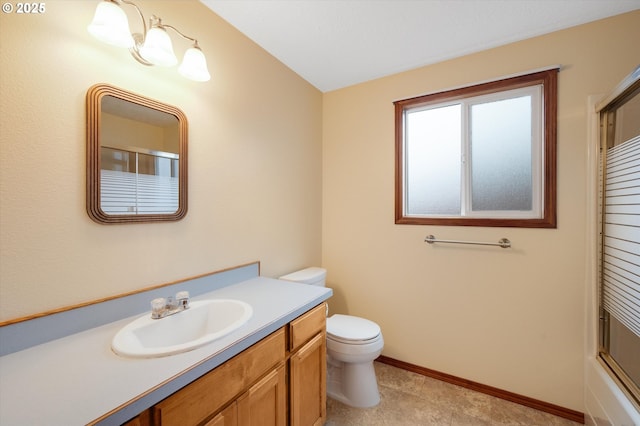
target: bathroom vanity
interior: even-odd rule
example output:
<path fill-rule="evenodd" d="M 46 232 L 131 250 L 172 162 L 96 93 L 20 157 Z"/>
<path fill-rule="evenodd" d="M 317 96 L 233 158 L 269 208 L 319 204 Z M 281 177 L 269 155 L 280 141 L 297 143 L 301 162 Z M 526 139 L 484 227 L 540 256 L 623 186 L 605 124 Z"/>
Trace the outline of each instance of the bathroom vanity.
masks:
<path fill-rule="evenodd" d="M 208 373 L 142 413 L 127 423 L 126 426 L 187 426 L 204 425 L 208 426 L 269 425 L 279 426 L 292 425 L 323 425 L 326 417 L 326 365 L 325 304 L 322 303 Z"/>
<path fill-rule="evenodd" d="M 330 289 L 288 282 L 259 276 L 259 264 L 256 263 L 175 283 L 125 297 L 0 327 L 0 340 L 3 352 L 0 358 L 0 424 L 95 425 L 205 425 L 210 426 L 247 425 L 321 425 L 326 415 L 326 365 L 325 302 L 332 294 Z M 182 290 L 188 290 L 194 301 L 212 299 L 235 299 L 250 304 L 254 313 L 246 324 L 224 337 L 190 351 L 157 358 L 133 358 L 116 355 L 111 349 L 111 341 L 118 331 L 149 310 L 149 300 Z"/>

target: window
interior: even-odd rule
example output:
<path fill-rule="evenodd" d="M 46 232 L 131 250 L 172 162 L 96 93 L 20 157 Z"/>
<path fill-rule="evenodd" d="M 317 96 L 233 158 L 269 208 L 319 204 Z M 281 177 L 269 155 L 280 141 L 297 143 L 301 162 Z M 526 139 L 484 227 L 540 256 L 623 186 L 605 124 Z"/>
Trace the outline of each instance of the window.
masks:
<path fill-rule="evenodd" d="M 396 150 L 396 224 L 402 224 L 543 227 L 556 227 L 556 129 L 557 67 L 545 71 L 418 97 L 395 102 Z"/>

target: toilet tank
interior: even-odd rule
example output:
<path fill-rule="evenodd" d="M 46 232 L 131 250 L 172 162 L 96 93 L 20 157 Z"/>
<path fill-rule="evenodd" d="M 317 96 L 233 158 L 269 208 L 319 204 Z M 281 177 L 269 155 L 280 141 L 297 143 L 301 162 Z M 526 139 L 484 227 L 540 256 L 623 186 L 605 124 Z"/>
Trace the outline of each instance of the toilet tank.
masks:
<path fill-rule="evenodd" d="M 279 279 L 324 287 L 326 283 L 326 269 L 318 267 L 311 267 L 304 269 L 279 277 Z"/>

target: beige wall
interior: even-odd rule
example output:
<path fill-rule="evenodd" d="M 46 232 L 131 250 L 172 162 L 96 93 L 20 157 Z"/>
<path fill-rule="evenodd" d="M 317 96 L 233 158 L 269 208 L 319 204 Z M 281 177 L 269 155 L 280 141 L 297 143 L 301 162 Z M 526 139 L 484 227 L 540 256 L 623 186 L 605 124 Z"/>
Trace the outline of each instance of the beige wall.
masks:
<path fill-rule="evenodd" d="M 370 318 L 381 325 L 385 339 L 384 355 L 577 410 L 583 410 L 583 379 L 585 318 L 585 273 L 587 105 L 588 95 L 608 92 L 640 62 L 640 11 L 635 12 L 331 92 L 324 95 L 323 142 L 323 264 L 329 270 L 328 281 L 336 293 L 330 304 L 333 312 L 345 312 Z M 394 225 L 394 140 L 393 101 L 422 94 L 536 69 L 555 64 L 563 65 L 559 74 L 558 119 L 558 229 L 524 229 Z M 422 241 L 429 233 L 445 239 L 496 241 L 503 236 L 512 240 L 512 250 L 488 247 L 428 245 Z"/>
<path fill-rule="evenodd" d="M 171 126 L 162 126 L 146 123 L 141 121 L 107 113 L 102 111 L 100 118 L 101 127 L 100 140 L 101 146 L 128 148 L 134 147 L 173 153 L 179 153 L 179 123 L 177 119 Z"/>
<path fill-rule="evenodd" d="M 148 16 L 154 13 L 186 33 L 197 37 L 206 56 L 213 80 L 203 84 L 181 78 L 176 69 L 148 68 L 137 63 L 126 50 L 102 44 L 86 31 L 99 1 L 47 1 L 44 15 L 0 14 L 0 321 L 138 289 L 257 260 L 261 261 L 262 274 L 270 277 L 321 261 L 321 93 L 196 1 L 137 1 Z M 99 225 L 91 220 L 85 210 L 85 93 L 95 83 L 108 83 L 181 108 L 189 119 L 189 209 L 186 218 L 176 223 L 129 225 Z M 180 57 L 189 45 L 173 36 L 175 53 Z M 133 31 L 142 29 L 132 8 L 126 7 Z"/>

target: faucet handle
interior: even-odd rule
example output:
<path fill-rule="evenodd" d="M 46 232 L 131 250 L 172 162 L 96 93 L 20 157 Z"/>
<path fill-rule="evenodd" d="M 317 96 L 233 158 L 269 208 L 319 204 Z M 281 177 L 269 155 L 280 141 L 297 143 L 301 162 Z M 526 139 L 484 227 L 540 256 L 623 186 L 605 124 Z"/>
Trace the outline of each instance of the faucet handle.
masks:
<path fill-rule="evenodd" d="M 166 299 L 161 297 L 162 298 L 158 298 L 154 299 L 150 302 L 151 306 L 152 314 L 152 318 L 159 318 L 159 317 L 166 306 Z"/>
<path fill-rule="evenodd" d="M 189 307 L 189 292 L 187 291 L 181 291 L 177 293 L 176 294 L 176 298 L 178 305 L 184 309 L 188 309 Z"/>

